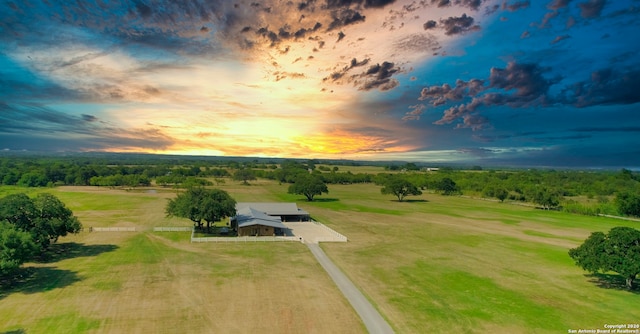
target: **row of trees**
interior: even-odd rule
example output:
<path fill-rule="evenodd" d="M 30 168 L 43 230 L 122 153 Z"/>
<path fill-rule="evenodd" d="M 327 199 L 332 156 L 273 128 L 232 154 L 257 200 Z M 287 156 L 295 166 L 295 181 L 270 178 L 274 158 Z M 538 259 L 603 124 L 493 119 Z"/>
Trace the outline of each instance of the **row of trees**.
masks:
<path fill-rule="evenodd" d="M 269 179 L 284 183 L 294 184 L 300 175 L 315 175 L 327 184 L 375 183 L 384 187 L 389 175 L 398 175 L 421 191 L 431 191 L 447 195 L 464 194 L 505 200 L 535 203 L 543 208 L 559 208 L 581 214 L 608 214 L 640 216 L 640 174 L 624 169 L 620 171 L 601 171 L 597 172 L 541 170 L 485 171 L 478 168 L 472 171 L 461 171 L 443 167 L 438 172 L 422 172 L 416 164 L 410 163 L 388 167 L 394 173 L 362 173 L 340 172 L 338 167 L 331 168 L 312 160 L 304 162 L 284 159 L 279 165 L 246 161 L 242 163 L 231 161 L 222 162 L 195 160 L 184 164 L 171 160 L 176 165 L 164 163 L 161 158 L 153 159 L 145 157 L 136 160 L 132 158 L 125 161 L 100 161 L 65 159 L 0 159 L 0 183 L 27 186 L 49 186 L 69 184 L 120 187 L 146 186 L 154 182 L 159 185 L 185 188 L 210 185 L 213 177 L 217 183 L 222 183 L 225 177 L 231 177 L 246 184 L 257 178 Z M 573 200 L 572 196 L 581 196 L 590 199 L 589 203 Z"/>
<path fill-rule="evenodd" d="M 55 196 L 47 193 L 39 194 L 33 199 L 22 193 L 9 195 L 0 199 L 0 274 L 7 274 L 16 269 L 22 264 L 33 259 L 47 250 L 50 244 L 56 242 L 60 236 L 81 231 L 82 225 L 69 208 Z"/>

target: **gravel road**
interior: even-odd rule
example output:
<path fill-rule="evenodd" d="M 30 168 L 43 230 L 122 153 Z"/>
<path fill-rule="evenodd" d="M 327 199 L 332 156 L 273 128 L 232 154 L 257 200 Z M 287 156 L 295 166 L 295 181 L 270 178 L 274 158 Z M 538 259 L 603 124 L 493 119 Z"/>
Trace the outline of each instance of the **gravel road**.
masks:
<path fill-rule="evenodd" d="M 328 258 L 318 244 L 307 243 L 307 245 L 320 264 L 327 272 L 361 318 L 369 333 L 381 334 L 394 333 L 391 327 L 375 308 L 371 304 L 365 297 L 337 266 Z"/>

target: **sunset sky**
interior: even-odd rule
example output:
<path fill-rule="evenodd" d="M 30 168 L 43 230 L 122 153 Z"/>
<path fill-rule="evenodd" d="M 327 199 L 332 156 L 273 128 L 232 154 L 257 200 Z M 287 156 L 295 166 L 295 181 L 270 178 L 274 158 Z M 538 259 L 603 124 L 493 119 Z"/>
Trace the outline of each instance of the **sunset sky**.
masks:
<path fill-rule="evenodd" d="M 185 0 L 93 1 L 19 0 L 0 2 L 0 150 L 72 152 L 83 151 L 134 152 L 203 155 L 383 160 L 494 165 L 605 167 L 640 168 L 640 0 L 552 0 L 538 1 L 442 0 L 405 1 L 381 0 L 301 0 L 295 1 Z"/>

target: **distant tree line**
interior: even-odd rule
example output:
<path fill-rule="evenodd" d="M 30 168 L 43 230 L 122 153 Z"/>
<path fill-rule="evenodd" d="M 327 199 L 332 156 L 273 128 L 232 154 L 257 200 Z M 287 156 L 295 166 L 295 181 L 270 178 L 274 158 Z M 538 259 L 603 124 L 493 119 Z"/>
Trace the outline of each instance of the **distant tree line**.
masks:
<path fill-rule="evenodd" d="M 327 165 L 317 160 L 279 160 L 279 162 L 255 159 L 238 161 L 227 159 L 222 161 L 201 159 L 195 159 L 183 161 L 142 156 L 139 161 L 130 156 L 125 160 L 76 158 L 0 158 L 0 184 L 30 187 L 39 187 L 63 185 L 87 185 L 117 187 L 147 186 L 154 183 L 159 186 L 186 188 L 197 186 L 210 186 L 213 178 L 217 184 L 224 182 L 224 178 L 232 178 L 246 184 L 257 178 L 273 180 L 282 183 L 293 184 L 302 175 L 313 175 L 325 184 L 341 184 L 374 183 L 387 190 L 392 189 L 385 186 L 391 179 L 398 178 L 409 182 L 421 192 L 438 193 L 444 195 L 468 195 L 495 199 L 501 201 L 510 201 L 534 203 L 541 208 L 562 210 L 587 215 L 606 214 L 640 216 L 640 174 L 626 169 L 618 171 L 540 170 L 508 170 L 504 171 L 484 170 L 477 165 L 466 171 L 443 167 L 436 171 L 424 171 L 413 163 L 387 165 L 383 174 L 342 172 L 338 166 Z"/>

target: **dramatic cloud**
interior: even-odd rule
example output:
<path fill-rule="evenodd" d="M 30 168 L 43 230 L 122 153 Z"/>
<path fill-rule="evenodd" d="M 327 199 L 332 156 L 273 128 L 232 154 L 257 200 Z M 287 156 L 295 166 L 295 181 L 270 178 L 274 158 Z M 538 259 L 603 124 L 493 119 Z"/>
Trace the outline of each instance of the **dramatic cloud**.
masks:
<path fill-rule="evenodd" d="M 365 78 L 363 82 L 357 81 L 360 90 L 365 90 L 378 89 L 381 91 L 386 91 L 394 88 L 400 83 L 396 80 L 390 77 L 401 70 L 397 67 L 395 67 L 393 63 L 388 62 L 384 62 L 381 64 L 377 64 L 372 66 L 365 72 L 360 75 L 361 78 Z"/>
<path fill-rule="evenodd" d="M 483 80 L 473 79 L 469 81 L 465 81 L 457 79 L 454 87 L 452 87 L 448 84 L 444 84 L 441 86 L 432 86 L 423 88 L 420 95 L 420 100 L 431 100 L 433 106 L 437 106 L 442 105 L 450 101 L 459 101 L 468 96 L 475 96 L 485 89 Z"/>
<path fill-rule="evenodd" d="M 518 1 L 513 3 L 503 2 L 502 7 L 503 10 L 507 10 L 513 12 L 522 9 L 527 8 L 531 5 L 529 0 L 525 0 L 523 1 Z"/>
<path fill-rule="evenodd" d="M 428 100 L 435 107 L 449 103 L 471 99 L 471 101 L 451 107 L 445 110 L 442 118 L 434 123 L 439 125 L 452 123 L 458 119 L 462 119 L 463 123 L 457 125 L 457 128 L 471 128 L 475 130 L 484 129 L 487 125 L 488 119 L 477 114 L 481 106 L 499 106 L 504 105 L 514 108 L 518 108 L 544 104 L 548 90 L 553 82 L 543 77 L 544 70 L 535 64 L 519 64 L 511 61 L 506 68 L 491 68 L 488 80 L 473 79 L 468 81 L 457 80 L 454 88 L 447 84 L 440 86 L 430 86 L 422 89 L 419 100 Z M 484 84 L 488 81 L 488 85 Z"/>
<path fill-rule="evenodd" d="M 464 14 L 459 17 L 448 17 L 450 18 L 440 20 L 440 24 L 442 25 L 445 30 L 445 34 L 448 35 L 462 34 L 471 31 L 475 31 L 480 29 L 479 25 L 474 25 L 474 18 Z"/>
<path fill-rule="evenodd" d="M 4 144 L 7 149 L 18 150 L 27 149 L 36 151 L 59 150 L 100 150 L 116 148 L 120 150 L 130 150 L 134 151 L 147 150 L 160 150 L 165 149 L 173 144 L 174 140 L 163 133 L 158 129 L 124 129 L 108 124 L 99 124 L 95 116 L 83 114 L 79 117 L 38 105 L 11 105 L 0 102 L 0 139 L 13 138 L 13 144 Z M 69 135 L 82 139 L 71 144 L 68 140 Z"/>
<path fill-rule="evenodd" d="M 602 147 L 623 147 L 638 140 L 636 131 L 604 131 L 617 128 L 638 129 L 640 44 L 632 42 L 640 28 L 637 0 L 604 1 L 600 0 L 371 0 L 227 1 L 221 0 L 87 1 L 11 1 L 0 4 L 0 149 L 32 149 L 130 151 L 204 155 L 313 156 L 320 158 L 414 159 L 421 161 L 461 161 L 482 157 L 483 161 L 534 161 L 538 158 L 557 158 L 568 152 L 586 152 L 578 161 L 588 161 Z M 629 150 L 613 149 L 609 157 L 627 164 Z M 602 129 L 590 132 L 571 129 Z M 490 141 L 493 147 L 477 146 Z"/>
<path fill-rule="evenodd" d="M 567 95 L 567 101 L 574 104 L 579 107 L 585 107 L 597 105 L 618 104 L 632 104 L 640 102 L 640 94 L 637 93 L 640 89 L 640 71 L 636 70 L 625 73 L 621 73 L 611 68 L 592 72 L 590 80 L 581 81 L 567 88 L 565 92 Z"/>
<path fill-rule="evenodd" d="M 454 3 L 463 7 L 466 7 L 476 11 L 479 10 L 480 7 L 484 0 L 455 0 Z"/>
<path fill-rule="evenodd" d="M 430 21 L 425 22 L 423 26 L 425 31 L 426 30 L 427 30 L 435 28 L 437 26 L 437 22 L 433 20 L 428 20 Z"/>
<path fill-rule="evenodd" d="M 567 7 L 569 4 L 571 0 L 552 0 L 546 7 L 552 10 L 556 10 Z"/>
<path fill-rule="evenodd" d="M 591 18 L 598 17 L 602 11 L 606 3 L 606 0 L 590 0 L 587 2 L 577 4 L 581 10 L 581 16 L 585 18 Z"/>

